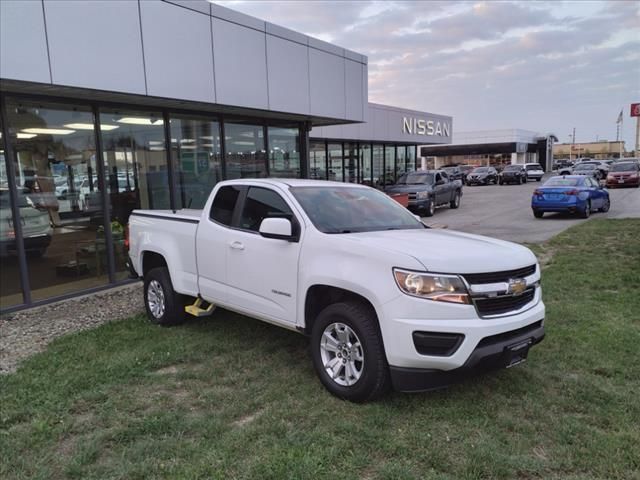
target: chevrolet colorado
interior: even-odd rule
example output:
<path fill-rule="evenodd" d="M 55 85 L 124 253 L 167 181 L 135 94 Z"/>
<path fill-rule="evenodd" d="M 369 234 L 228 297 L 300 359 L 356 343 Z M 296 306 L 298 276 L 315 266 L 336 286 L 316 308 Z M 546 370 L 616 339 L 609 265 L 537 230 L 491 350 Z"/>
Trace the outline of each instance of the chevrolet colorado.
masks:
<path fill-rule="evenodd" d="M 455 209 L 459 208 L 462 195 L 462 184 L 461 180 L 451 180 L 446 171 L 442 170 L 418 170 L 416 171 L 404 173 L 395 184 L 385 189 L 386 194 L 391 194 L 404 193 L 408 194 L 408 209 L 418 214 L 422 213 L 428 217 L 434 215 L 436 206 L 448 204 L 451 208 Z"/>
<path fill-rule="evenodd" d="M 321 382 L 335 396 L 360 402 L 377 398 L 391 387 L 401 391 L 418 391 L 439 388 L 480 370 L 513 366 L 525 360 L 530 347 L 543 339 L 545 307 L 541 299 L 540 268 L 531 250 L 509 242 L 464 233 L 427 228 L 417 218 L 382 192 L 360 185 L 301 179 L 240 179 L 217 183 L 202 210 L 135 210 L 130 217 L 130 264 L 144 280 L 144 300 L 149 320 L 163 326 L 182 322 L 187 314 L 206 315 L 217 305 L 310 336 L 312 362 Z"/>

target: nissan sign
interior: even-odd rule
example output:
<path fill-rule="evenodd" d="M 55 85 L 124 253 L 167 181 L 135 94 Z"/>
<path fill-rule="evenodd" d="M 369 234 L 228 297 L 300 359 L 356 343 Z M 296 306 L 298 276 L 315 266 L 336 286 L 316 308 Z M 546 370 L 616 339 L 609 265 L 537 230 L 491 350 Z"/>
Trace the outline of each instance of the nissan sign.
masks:
<path fill-rule="evenodd" d="M 635 104 L 631 104 L 630 111 L 630 116 L 633 117 L 640 117 L 640 103 L 633 103 Z"/>
<path fill-rule="evenodd" d="M 437 120 L 428 120 L 411 117 L 403 117 L 403 133 L 430 136 L 439 136 L 450 137 L 451 126 L 450 123 Z"/>

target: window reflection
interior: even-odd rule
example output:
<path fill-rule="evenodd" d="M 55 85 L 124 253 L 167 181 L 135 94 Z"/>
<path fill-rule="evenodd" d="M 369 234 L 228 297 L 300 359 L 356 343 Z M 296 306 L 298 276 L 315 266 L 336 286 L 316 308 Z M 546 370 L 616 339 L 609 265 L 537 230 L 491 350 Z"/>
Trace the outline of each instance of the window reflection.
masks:
<path fill-rule="evenodd" d="M 8 122 L 14 150 L 14 162 L 18 192 L 18 203 L 33 299 L 38 300 L 108 283 L 105 236 L 102 226 L 102 204 L 96 166 L 96 155 L 93 113 L 86 107 L 25 102 L 10 100 L 7 104 Z M 16 279 L 18 273 L 8 273 Z M 107 128 L 116 126 L 108 124 Z"/>
<path fill-rule="evenodd" d="M 341 182 L 344 181 L 343 160 L 342 144 L 338 143 L 337 144 L 329 143 L 328 146 L 329 161 L 328 164 L 328 179 L 333 181 L 337 181 Z"/>
<path fill-rule="evenodd" d="M 264 131 L 263 126 L 225 123 L 226 177 L 227 179 L 244 178 L 258 178 L 267 176 L 266 163 L 266 154 L 264 138 Z"/>
<path fill-rule="evenodd" d="M 371 186 L 372 184 L 372 171 L 371 148 L 371 144 L 360 144 L 359 154 L 360 156 L 359 166 L 360 168 L 360 183 Z"/>
<path fill-rule="evenodd" d="M 406 172 L 407 168 L 406 148 L 402 145 L 398 145 L 396 148 L 396 180 L 402 173 Z"/>
<path fill-rule="evenodd" d="M 187 208 L 202 209 L 212 189 L 218 181 L 222 180 L 221 171 L 221 152 L 219 123 L 206 120 L 179 116 L 171 117 L 170 123 L 172 156 L 177 180 L 177 189 L 176 208 Z"/>
<path fill-rule="evenodd" d="M 149 209 L 170 209 L 170 200 L 167 159 L 165 146 L 164 123 L 160 112 L 141 112 L 114 110 L 102 110 L 100 116 L 103 151 L 103 160 L 111 209 L 110 221 L 114 244 L 116 270 L 118 278 L 124 278 L 126 274 L 126 253 L 124 245 L 124 227 L 128 222 L 131 211 L 136 208 Z"/>
<path fill-rule="evenodd" d="M 268 127 L 269 156 L 269 174 L 271 177 L 290 178 L 300 178 L 301 174 L 300 167 L 299 140 L 299 130 L 296 128 L 290 128 Z"/>
<path fill-rule="evenodd" d="M 396 179 L 395 174 L 395 146 L 389 146 L 388 144 L 385 148 L 385 166 L 384 185 L 390 185 L 394 184 Z"/>
<path fill-rule="evenodd" d="M 344 160 L 346 181 L 350 183 L 358 183 L 359 180 L 358 175 L 359 174 L 358 167 L 358 150 L 357 143 L 344 143 Z"/>
<path fill-rule="evenodd" d="M 372 156 L 372 166 L 373 184 L 376 188 L 380 188 L 384 185 L 383 180 L 383 173 L 384 151 L 384 147 L 381 145 L 373 145 Z"/>
<path fill-rule="evenodd" d="M 407 146 L 407 171 L 412 171 L 416 170 L 416 147 L 417 146 L 413 145 L 411 146 Z"/>
<path fill-rule="evenodd" d="M 319 179 L 323 180 L 327 179 L 326 150 L 324 141 L 310 142 L 310 150 L 309 154 L 310 160 L 310 164 L 309 179 Z"/>

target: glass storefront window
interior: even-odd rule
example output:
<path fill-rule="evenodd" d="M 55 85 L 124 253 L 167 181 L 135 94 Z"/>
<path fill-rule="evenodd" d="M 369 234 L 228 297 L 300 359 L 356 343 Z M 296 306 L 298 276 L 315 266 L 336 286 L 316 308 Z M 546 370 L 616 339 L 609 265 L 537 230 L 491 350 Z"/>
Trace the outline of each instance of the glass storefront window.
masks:
<path fill-rule="evenodd" d="M 398 145 L 396 148 L 396 179 L 403 173 L 407 171 L 406 147 L 402 145 Z"/>
<path fill-rule="evenodd" d="M 17 255 L 17 247 L 15 241 L 14 221 L 12 213 L 8 180 L 9 180 L 4 143 L 4 137 L 0 136 L 0 310 L 24 303 L 20 280 L 20 270 Z M 19 209 L 29 208 L 25 195 L 19 195 Z M 0 123 L 0 133 L 3 127 Z"/>
<path fill-rule="evenodd" d="M 350 183 L 358 183 L 359 181 L 358 174 L 359 176 L 358 161 L 358 147 L 357 143 L 344 143 L 344 160 L 346 181 Z"/>
<path fill-rule="evenodd" d="M 245 178 L 258 178 L 267 176 L 264 131 L 262 126 L 256 125 L 229 123 L 225 122 L 224 126 L 225 136 L 226 168 L 226 179 Z"/>
<path fill-rule="evenodd" d="M 164 123 L 161 112 L 147 112 L 112 110 L 101 110 L 100 115 L 104 167 L 111 208 L 111 226 L 114 243 L 115 261 L 117 278 L 121 279 L 126 277 L 126 252 L 124 246 L 123 230 L 128 222 L 131 211 L 136 208 L 149 209 L 170 209 L 168 166 L 165 144 Z"/>
<path fill-rule="evenodd" d="M 394 184 L 396 179 L 395 174 L 396 167 L 395 166 L 395 146 L 391 146 L 387 145 L 385 148 L 385 166 L 384 185 L 390 185 Z"/>
<path fill-rule="evenodd" d="M 309 151 L 310 165 L 309 178 L 314 179 L 327 180 L 326 150 L 324 141 L 319 142 L 313 141 L 309 143 Z"/>
<path fill-rule="evenodd" d="M 371 145 L 361 143 L 359 150 L 359 159 L 360 183 L 371 186 L 372 182 L 371 175 L 372 177 L 371 149 Z"/>
<path fill-rule="evenodd" d="M 190 117 L 174 116 L 170 120 L 172 158 L 176 179 L 177 190 L 176 201 L 176 208 L 186 208 L 199 209 L 203 208 L 210 193 L 217 182 L 222 180 L 221 169 L 221 158 L 220 127 L 218 122 Z"/>
<path fill-rule="evenodd" d="M 93 114 L 88 107 L 36 103 L 10 99 L 7 103 L 8 124 L 14 151 L 14 162 L 18 192 L 20 214 L 33 300 L 40 300 L 108 283 L 102 200 L 96 165 L 96 149 Z"/>
<path fill-rule="evenodd" d="M 329 143 L 328 146 L 329 161 L 328 164 L 328 180 L 342 182 L 344 181 L 343 163 L 343 159 L 342 144 L 338 143 Z"/>
<path fill-rule="evenodd" d="M 373 186 L 377 188 L 383 188 L 383 175 L 384 153 L 384 147 L 381 145 L 375 145 L 374 143 L 372 151 L 372 164 Z"/>
<path fill-rule="evenodd" d="M 300 178 L 301 174 L 299 142 L 299 128 L 290 128 L 268 127 L 269 157 L 269 174 L 271 177 L 288 178 Z"/>
<path fill-rule="evenodd" d="M 416 170 L 417 167 L 416 162 L 416 145 L 406 146 L 407 156 L 407 170 L 405 171 L 412 171 Z"/>

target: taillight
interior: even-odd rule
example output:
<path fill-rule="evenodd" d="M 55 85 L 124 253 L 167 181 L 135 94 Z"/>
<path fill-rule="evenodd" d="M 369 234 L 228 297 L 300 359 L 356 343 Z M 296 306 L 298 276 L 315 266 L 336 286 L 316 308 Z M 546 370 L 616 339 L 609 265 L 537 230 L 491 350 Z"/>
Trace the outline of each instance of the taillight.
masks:
<path fill-rule="evenodd" d="M 571 196 L 578 195 L 578 190 L 572 189 L 574 190 L 565 191 L 565 195 Z"/>
<path fill-rule="evenodd" d="M 129 223 L 127 223 L 125 227 L 124 236 L 124 245 L 126 250 L 128 251 L 130 246 L 129 239 Z"/>
<path fill-rule="evenodd" d="M 543 195 L 543 191 L 537 189 L 535 190 L 534 190 L 533 194 L 537 196 L 541 196 Z"/>

